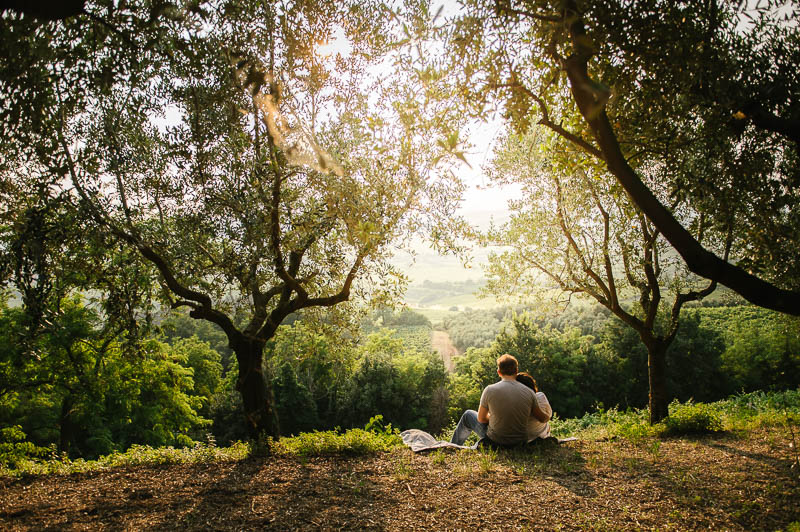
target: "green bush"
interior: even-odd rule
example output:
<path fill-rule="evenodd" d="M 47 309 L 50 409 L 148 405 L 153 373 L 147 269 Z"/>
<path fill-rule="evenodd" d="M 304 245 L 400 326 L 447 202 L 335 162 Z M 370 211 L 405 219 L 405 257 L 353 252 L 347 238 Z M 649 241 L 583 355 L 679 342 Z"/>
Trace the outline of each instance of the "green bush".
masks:
<path fill-rule="evenodd" d="M 614 426 L 613 433 L 627 440 L 636 445 L 640 444 L 643 440 L 657 435 L 663 427 L 662 425 L 650 425 L 647 420 L 642 420 L 630 419 Z"/>
<path fill-rule="evenodd" d="M 26 436 L 19 425 L 0 429 L 0 468 L 5 469 L 16 469 L 23 463 L 46 455 L 52 451 L 47 448 L 39 447 L 26 440 Z"/>
<path fill-rule="evenodd" d="M 381 414 L 371 417 L 364 429 L 351 429 L 342 433 L 337 430 L 331 431 L 302 433 L 294 437 L 284 438 L 272 443 L 272 449 L 278 454 L 306 456 L 312 456 L 330 454 L 348 454 L 361 455 L 390 450 L 403 444 L 398 431 L 389 423 L 385 425 Z"/>
<path fill-rule="evenodd" d="M 52 454 L 49 449 L 40 449 L 44 452 L 34 456 L 22 457 L 10 466 L 0 465 L 0 476 L 15 477 L 30 475 L 67 474 L 107 470 L 112 468 L 139 465 L 152 465 L 190 463 L 230 462 L 244 459 L 252 455 L 252 445 L 248 443 L 236 442 L 229 447 L 217 447 L 212 438 L 208 443 L 197 442 L 191 447 L 177 448 L 171 447 L 155 447 L 140 445 L 134 445 L 124 452 L 113 452 L 94 460 L 85 460 L 81 458 L 72 460 L 63 454 L 59 457 L 41 458 L 43 454 Z"/>
<path fill-rule="evenodd" d="M 712 405 L 701 403 L 693 403 L 691 400 L 683 404 L 673 401 L 670 405 L 670 412 L 669 416 L 666 420 L 666 432 L 673 435 L 705 433 L 723 431 L 723 425 L 722 417 L 718 410 Z"/>
<path fill-rule="evenodd" d="M 335 454 L 341 454 L 362 455 L 386 451 L 402 445 L 402 441 L 397 433 L 388 434 L 371 432 L 363 429 L 351 429 L 345 432 L 331 431 L 304 433 L 294 437 L 283 438 L 272 443 L 272 449 L 276 454 L 306 456 L 313 456 Z"/>

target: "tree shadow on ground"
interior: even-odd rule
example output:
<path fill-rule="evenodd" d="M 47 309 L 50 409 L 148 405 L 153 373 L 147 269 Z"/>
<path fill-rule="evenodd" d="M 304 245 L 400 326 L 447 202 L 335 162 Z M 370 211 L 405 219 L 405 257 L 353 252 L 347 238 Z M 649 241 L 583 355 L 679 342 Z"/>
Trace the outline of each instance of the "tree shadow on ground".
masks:
<path fill-rule="evenodd" d="M 216 478 L 208 485 L 197 491 L 193 498 L 161 512 L 161 521 L 147 527 L 157 530 L 254 529 L 265 530 L 311 528 L 380 529 L 379 524 L 370 513 L 377 507 L 376 484 L 370 479 L 369 471 L 364 469 L 364 461 L 349 457 L 336 456 L 309 459 L 279 458 L 250 459 L 235 464 L 227 473 Z"/>
<path fill-rule="evenodd" d="M 732 517 L 735 522 L 746 529 L 763 530 L 769 529 L 778 530 L 800 517 L 800 510 L 796 505 L 796 498 L 800 493 L 800 478 L 791 471 L 792 462 L 788 455 L 784 458 L 757 451 L 733 447 L 728 444 L 729 433 L 675 439 L 676 444 L 686 444 L 705 450 L 692 453 L 694 460 L 689 462 L 679 459 L 653 458 L 651 463 L 645 459 L 636 475 L 640 477 L 646 475 L 661 497 L 673 500 L 683 512 L 725 515 Z M 794 506 L 794 511 L 785 511 Z M 697 522 L 696 526 L 707 526 Z"/>
<path fill-rule="evenodd" d="M 577 450 L 569 444 L 560 445 L 545 445 L 518 449 L 502 450 L 497 453 L 499 461 L 509 466 L 513 471 L 526 476 L 540 477 L 557 483 L 577 496 L 593 498 L 597 495 L 592 483 L 595 476 L 588 470 L 585 457 Z"/>
<path fill-rule="evenodd" d="M 736 448 L 726 444 L 724 441 L 712 441 L 710 442 L 703 442 L 706 446 L 717 449 L 726 453 L 762 462 L 768 465 L 777 466 L 781 465 L 790 467 L 798 459 L 787 449 L 785 458 L 778 458 L 759 452 L 754 452 Z"/>

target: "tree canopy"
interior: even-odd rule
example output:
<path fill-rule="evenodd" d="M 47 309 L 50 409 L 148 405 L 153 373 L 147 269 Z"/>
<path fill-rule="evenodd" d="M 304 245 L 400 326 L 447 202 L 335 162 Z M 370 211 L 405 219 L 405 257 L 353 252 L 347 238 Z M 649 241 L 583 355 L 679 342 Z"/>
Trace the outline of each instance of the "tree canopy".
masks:
<path fill-rule="evenodd" d="M 642 1 L 632 2 L 466 1 L 462 12 L 441 26 L 452 61 L 447 65 L 470 110 L 479 116 L 500 108 L 521 133 L 538 122 L 602 163 L 677 251 L 692 271 L 732 288 L 753 303 L 792 314 L 800 313 L 797 254 L 793 251 L 798 240 L 798 134 L 800 122 L 797 73 L 800 12 L 794 2 L 761 2 L 753 9 L 747 3 Z M 723 260 L 702 243 L 711 239 L 720 240 L 730 227 L 735 237 L 730 261 Z M 672 207 L 688 199 L 699 213 L 694 219 L 681 220 Z"/>
<path fill-rule="evenodd" d="M 173 307 L 190 307 L 192 317 L 213 322 L 224 330 L 240 366 L 239 386 L 253 430 L 275 430 L 262 375 L 262 355 L 265 344 L 288 315 L 307 308 L 336 306 L 354 295 L 395 294 L 402 280 L 388 261 L 395 246 L 404 244 L 412 234 L 436 232 L 444 246 L 460 220 L 453 216 L 459 182 L 445 171 L 431 179 L 441 158 L 432 152 L 426 139 L 438 126 L 426 121 L 427 94 L 409 91 L 402 79 L 378 64 L 388 60 L 394 21 L 381 4 L 322 2 L 264 4 L 239 1 L 176 7 L 148 16 L 144 5 L 104 6 L 114 28 L 80 16 L 48 23 L 4 12 L 3 92 L 9 94 L 11 105 L 1 117 L 10 134 L 3 142 L 2 193 L 17 201 L 24 186 L 37 187 L 80 213 L 76 232 L 88 223 L 111 249 L 122 244 L 158 274 L 160 300 Z M 318 52 L 319 43 L 331 40 L 341 31 L 351 50 L 328 57 Z M 9 232 L 13 232 L 19 211 L 9 211 Z"/>

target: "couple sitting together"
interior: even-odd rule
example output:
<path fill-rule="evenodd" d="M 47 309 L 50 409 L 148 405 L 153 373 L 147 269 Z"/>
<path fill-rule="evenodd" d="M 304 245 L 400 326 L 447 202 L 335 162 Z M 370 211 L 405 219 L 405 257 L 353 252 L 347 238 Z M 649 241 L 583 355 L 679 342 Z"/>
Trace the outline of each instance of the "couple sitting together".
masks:
<path fill-rule="evenodd" d="M 544 393 L 538 391 L 535 380 L 529 374 L 518 372 L 518 360 L 507 353 L 497 359 L 497 371 L 500 381 L 485 388 L 482 394 L 478 411 L 468 410 L 464 412 L 451 438 L 451 443 L 462 445 L 473 431 L 480 438 L 478 446 L 510 447 L 550 436 L 549 420 L 552 415 L 552 409 Z"/>

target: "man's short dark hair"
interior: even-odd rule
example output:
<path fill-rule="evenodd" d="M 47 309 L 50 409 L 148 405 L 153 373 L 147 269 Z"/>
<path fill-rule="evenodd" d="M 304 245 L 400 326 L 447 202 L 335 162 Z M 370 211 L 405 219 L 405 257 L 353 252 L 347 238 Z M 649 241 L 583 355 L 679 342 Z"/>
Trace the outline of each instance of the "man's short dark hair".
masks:
<path fill-rule="evenodd" d="M 499 372 L 503 375 L 510 376 L 515 376 L 518 372 L 518 362 L 516 358 L 509 354 L 504 354 L 497 359 L 497 365 Z"/>

